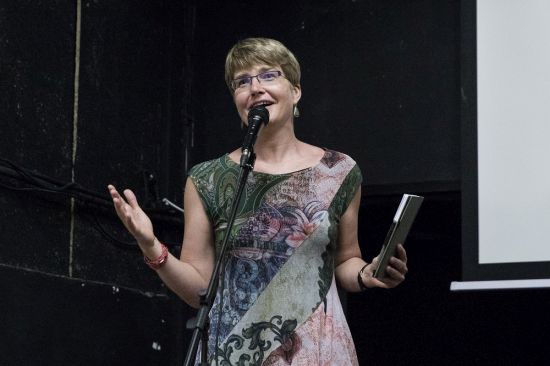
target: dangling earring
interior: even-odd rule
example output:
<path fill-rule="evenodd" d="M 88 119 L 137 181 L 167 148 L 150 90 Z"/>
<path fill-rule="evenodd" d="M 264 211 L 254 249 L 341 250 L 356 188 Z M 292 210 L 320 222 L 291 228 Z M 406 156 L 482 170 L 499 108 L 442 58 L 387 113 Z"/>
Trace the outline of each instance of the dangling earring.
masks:
<path fill-rule="evenodd" d="M 295 106 L 294 104 L 293 109 L 293 116 L 296 118 L 300 117 L 300 112 L 296 104 Z"/>

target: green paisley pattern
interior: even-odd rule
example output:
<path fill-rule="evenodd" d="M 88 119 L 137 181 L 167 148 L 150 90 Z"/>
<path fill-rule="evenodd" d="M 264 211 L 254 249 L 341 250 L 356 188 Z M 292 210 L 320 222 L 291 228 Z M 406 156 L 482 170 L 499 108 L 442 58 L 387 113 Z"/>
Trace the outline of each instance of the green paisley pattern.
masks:
<path fill-rule="evenodd" d="M 326 149 L 323 159 L 316 166 L 293 173 L 276 175 L 254 172 L 249 176 L 230 239 L 231 246 L 215 302 L 210 314 L 209 357 L 213 365 L 216 357 L 219 365 L 260 365 L 277 347 L 299 344 L 295 332 L 325 300 L 334 278 L 334 256 L 337 248 L 338 222 L 361 183 L 361 173 L 354 160 L 343 154 Z M 225 156 L 197 165 L 190 172 L 189 176 L 196 187 L 206 211 L 214 226 L 217 252 L 221 243 L 236 189 L 240 166 Z"/>

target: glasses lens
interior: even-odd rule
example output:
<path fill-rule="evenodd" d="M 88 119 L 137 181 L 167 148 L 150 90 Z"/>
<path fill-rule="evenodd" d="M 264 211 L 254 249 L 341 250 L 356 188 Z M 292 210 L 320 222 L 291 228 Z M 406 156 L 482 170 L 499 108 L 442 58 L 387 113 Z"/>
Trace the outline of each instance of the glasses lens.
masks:
<path fill-rule="evenodd" d="M 232 85 L 234 89 L 236 89 L 248 86 L 251 82 L 251 77 L 241 77 L 243 78 L 239 78 L 232 81 Z"/>
<path fill-rule="evenodd" d="M 273 70 L 267 71 L 254 76 L 246 76 L 236 79 L 232 80 L 232 86 L 234 90 L 246 87 L 251 85 L 253 78 L 257 77 L 258 81 L 263 83 L 268 81 L 268 83 L 273 81 L 282 75 L 282 72 L 277 70 Z"/>
<path fill-rule="evenodd" d="M 275 79 L 281 75 L 281 72 L 279 71 L 268 71 L 261 73 L 258 75 L 259 79 L 263 82 L 265 81 L 267 82 L 275 80 Z"/>

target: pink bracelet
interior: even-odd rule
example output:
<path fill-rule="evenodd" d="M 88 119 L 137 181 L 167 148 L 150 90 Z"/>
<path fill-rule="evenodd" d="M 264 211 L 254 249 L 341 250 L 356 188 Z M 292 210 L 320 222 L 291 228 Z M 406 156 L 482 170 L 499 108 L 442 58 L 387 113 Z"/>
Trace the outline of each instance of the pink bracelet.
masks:
<path fill-rule="evenodd" d="M 157 270 L 165 264 L 167 260 L 168 256 L 168 250 L 166 246 L 160 242 L 162 250 L 161 254 L 157 258 L 152 260 L 148 258 L 144 255 L 144 261 L 148 266 L 154 270 Z"/>

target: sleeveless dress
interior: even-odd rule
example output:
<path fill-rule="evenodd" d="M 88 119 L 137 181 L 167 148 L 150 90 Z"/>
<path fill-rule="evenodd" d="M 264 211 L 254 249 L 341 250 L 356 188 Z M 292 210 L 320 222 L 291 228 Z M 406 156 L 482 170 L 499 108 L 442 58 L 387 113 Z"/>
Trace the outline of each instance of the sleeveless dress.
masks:
<path fill-rule="evenodd" d="M 338 234 L 338 223 L 361 183 L 362 177 L 357 164 L 347 155 L 326 149 L 324 156 L 316 166 L 288 174 L 272 174 L 250 172 L 230 238 L 225 267 L 221 275 L 216 299 L 210 312 L 209 363 L 213 365 L 358 365 L 354 344 L 338 295 L 334 274 L 334 265 Z M 194 166 L 188 175 L 197 189 L 207 214 L 214 226 L 216 251 L 219 252 L 238 183 L 239 165 L 226 155 Z"/>

